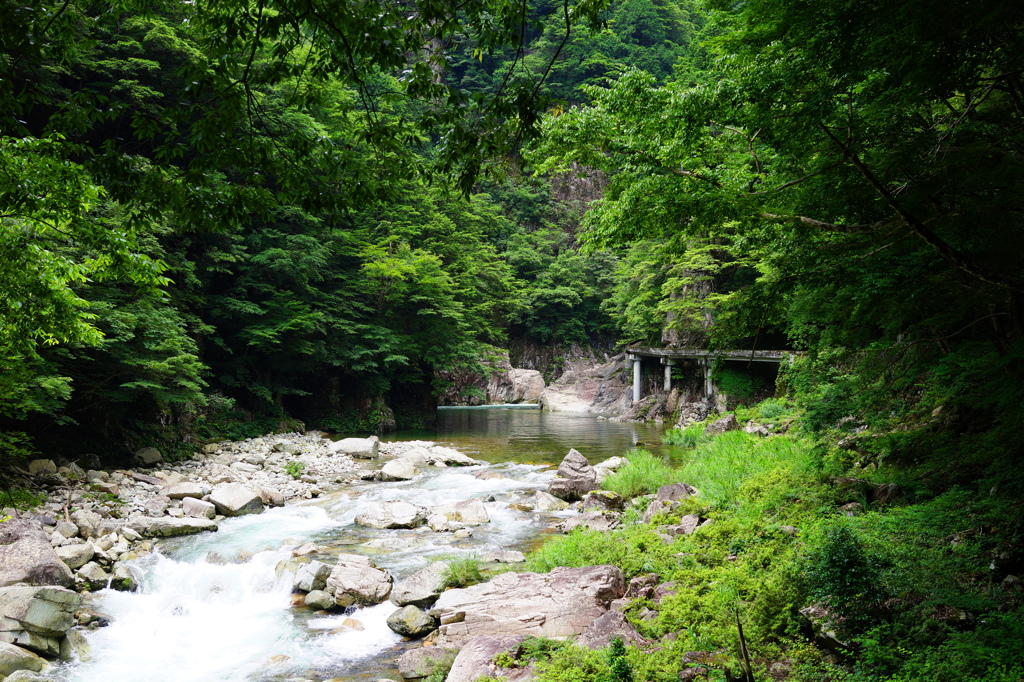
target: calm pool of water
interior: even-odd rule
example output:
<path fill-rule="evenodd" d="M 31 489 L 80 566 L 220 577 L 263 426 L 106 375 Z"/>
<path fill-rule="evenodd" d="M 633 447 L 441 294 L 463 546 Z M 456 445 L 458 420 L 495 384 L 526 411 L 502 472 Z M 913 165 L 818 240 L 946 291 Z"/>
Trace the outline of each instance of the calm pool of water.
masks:
<path fill-rule="evenodd" d="M 589 415 L 543 411 L 532 407 L 483 406 L 479 407 L 447 407 L 438 409 L 438 425 L 436 430 L 388 434 L 383 440 L 424 439 L 447 443 L 473 457 L 490 462 L 547 463 L 557 464 L 572 447 L 595 463 L 612 456 L 620 456 L 640 442 L 648 449 L 672 457 L 675 450 L 661 445 L 661 436 L 665 429 L 662 425 L 629 423 L 605 420 Z"/>

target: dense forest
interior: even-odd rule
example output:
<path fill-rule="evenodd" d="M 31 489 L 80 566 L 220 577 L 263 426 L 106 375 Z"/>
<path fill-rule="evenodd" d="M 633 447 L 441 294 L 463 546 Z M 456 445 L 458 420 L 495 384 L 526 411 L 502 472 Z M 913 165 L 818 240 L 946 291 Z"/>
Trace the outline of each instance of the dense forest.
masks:
<path fill-rule="evenodd" d="M 32 1 L 0 4 L 0 461 L 92 452 L 115 464 L 145 445 L 182 457 L 206 440 L 307 427 L 354 434 L 429 421 L 445 372 L 478 370 L 487 350 L 517 343 L 612 348 L 639 341 L 658 344 L 666 333 L 702 348 L 752 348 L 770 337 L 803 354 L 780 374 L 777 392 L 814 446 L 815 479 L 894 468 L 892 477 L 927 516 L 975 518 L 942 541 L 961 583 L 945 585 L 944 606 L 972 616 L 938 619 L 915 591 L 929 579 L 918 574 L 885 595 L 834 571 L 879 573 L 850 534 L 824 533 L 819 544 L 841 556 L 819 570 L 820 582 L 848 592 L 850 648 L 824 662 L 786 670 L 795 679 L 1021 679 L 1008 654 L 1024 645 L 1019 619 L 1022 592 L 1000 593 L 1024 571 L 1024 218 L 1024 5 L 1000 0 L 877 3 L 864 0 L 612 0 L 322 3 L 317 1 L 191 2 Z M 749 634 L 761 647 L 784 647 L 792 629 L 789 587 L 757 584 L 773 596 Z M 906 514 L 899 532 L 937 533 L 922 517 Z M 917 619 L 888 617 L 897 602 Z M 965 570 L 956 556 L 992 562 Z"/>

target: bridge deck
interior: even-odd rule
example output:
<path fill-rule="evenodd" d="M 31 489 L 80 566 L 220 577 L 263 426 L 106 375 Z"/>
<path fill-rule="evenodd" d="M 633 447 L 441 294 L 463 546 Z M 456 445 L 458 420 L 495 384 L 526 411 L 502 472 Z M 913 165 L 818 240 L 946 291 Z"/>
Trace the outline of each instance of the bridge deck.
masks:
<path fill-rule="evenodd" d="M 681 359 L 716 359 L 778 363 L 784 360 L 787 355 L 794 355 L 794 351 L 766 350 L 718 350 L 636 347 L 627 347 L 626 352 L 635 356 Z"/>

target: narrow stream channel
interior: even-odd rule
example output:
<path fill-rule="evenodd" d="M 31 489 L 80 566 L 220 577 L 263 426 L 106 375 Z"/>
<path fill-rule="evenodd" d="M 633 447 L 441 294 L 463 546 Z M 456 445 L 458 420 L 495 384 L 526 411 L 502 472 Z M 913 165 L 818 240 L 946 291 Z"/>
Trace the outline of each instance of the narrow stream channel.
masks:
<path fill-rule="evenodd" d="M 410 482 L 362 483 L 305 503 L 221 522 L 219 532 L 163 541 L 158 552 L 132 565 L 141 582 L 138 593 L 102 591 L 93 597 L 92 609 L 110 616 L 111 624 L 90 633 L 91 659 L 63 666 L 57 673 L 66 682 L 170 682 L 371 680 L 395 676 L 394 659 L 410 644 L 390 631 L 384 621 L 397 608 L 390 603 L 330 615 L 291 605 L 291 575 L 277 576 L 274 568 L 299 545 L 312 541 L 322 549 L 315 557 L 333 564 L 332 555 L 345 552 L 367 555 L 399 580 L 440 557 L 506 548 L 525 550 L 549 529 L 557 515 L 518 511 L 509 505 L 547 486 L 555 470 L 535 462 L 556 463 L 570 447 L 577 447 L 594 462 L 626 452 L 637 440 L 653 439 L 661 432 L 649 427 L 524 410 L 475 410 L 443 410 L 438 434 L 408 434 L 436 439 L 493 464 L 461 468 L 429 469 Z M 484 499 L 490 523 L 474 527 L 472 537 L 460 539 L 423 528 L 412 530 L 381 530 L 355 525 L 354 518 L 371 502 L 400 498 L 426 507 L 472 498 Z"/>

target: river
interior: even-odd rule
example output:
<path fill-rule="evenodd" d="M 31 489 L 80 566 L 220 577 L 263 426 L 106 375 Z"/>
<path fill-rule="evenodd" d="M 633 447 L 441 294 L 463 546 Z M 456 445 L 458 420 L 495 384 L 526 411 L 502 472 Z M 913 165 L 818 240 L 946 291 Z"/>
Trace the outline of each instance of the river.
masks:
<path fill-rule="evenodd" d="M 437 432 L 400 434 L 393 440 L 429 439 L 448 444 L 490 464 L 463 468 L 429 469 L 410 482 L 361 483 L 303 504 L 268 510 L 262 514 L 223 520 L 217 533 L 163 541 L 155 553 L 133 564 L 141 588 L 133 594 L 104 590 L 91 597 L 91 608 L 110 616 L 111 624 L 88 634 L 91 659 L 61 666 L 54 672 L 66 682 L 190 682 L 370 680 L 397 676 L 393 660 L 410 644 L 386 628 L 386 618 L 397 608 L 388 603 L 331 615 L 292 605 L 290 575 L 279 579 L 274 569 L 296 546 L 312 541 L 322 548 L 320 558 L 330 563 L 330 555 L 343 552 L 365 554 L 400 580 L 437 558 L 506 548 L 526 550 L 550 529 L 554 515 L 518 511 L 509 505 L 547 486 L 554 472 L 547 464 L 556 463 L 573 446 L 594 462 L 625 453 L 635 442 L 659 443 L 661 428 L 525 409 L 448 408 L 440 411 Z M 354 525 L 354 517 L 371 501 L 403 499 L 426 507 L 471 498 L 483 498 L 491 522 L 474 528 L 471 538 L 457 539 L 450 534 L 407 530 L 380 530 Z"/>

